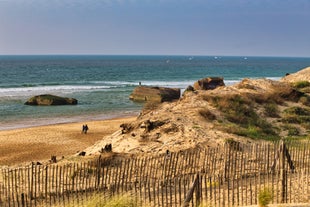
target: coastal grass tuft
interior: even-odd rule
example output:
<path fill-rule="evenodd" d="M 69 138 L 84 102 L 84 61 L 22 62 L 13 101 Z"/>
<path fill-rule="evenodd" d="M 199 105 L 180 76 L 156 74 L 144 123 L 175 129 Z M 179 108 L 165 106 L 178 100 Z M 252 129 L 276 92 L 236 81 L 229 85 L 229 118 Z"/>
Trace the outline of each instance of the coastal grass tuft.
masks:
<path fill-rule="evenodd" d="M 197 112 L 200 114 L 200 115 L 208 121 L 212 121 L 216 119 L 216 117 L 209 109 L 205 108 L 201 109 Z"/>
<path fill-rule="evenodd" d="M 310 129 L 310 110 L 306 108 L 300 107 L 292 107 L 285 109 L 283 112 L 282 122 L 288 124 L 299 124 L 306 129 Z"/>
<path fill-rule="evenodd" d="M 273 198 L 273 194 L 271 190 L 267 187 L 266 187 L 262 189 L 261 189 L 258 194 L 258 201 L 259 207 L 267 207 L 270 202 L 271 202 Z"/>
<path fill-rule="evenodd" d="M 264 104 L 264 114 L 269 117 L 276 118 L 280 117 L 279 114 L 279 108 L 277 104 L 273 103 L 268 103 Z"/>
<path fill-rule="evenodd" d="M 293 87 L 300 89 L 302 88 L 309 87 L 310 86 L 310 82 L 308 81 L 299 81 L 294 83 L 293 82 Z"/>
<path fill-rule="evenodd" d="M 310 113 L 310 110 L 306 108 L 300 107 L 299 107 L 293 106 L 295 107 L 291 107 L 284 110 L 284 113 L 290 115 L 299 115 L 297 116 L 308 115 L 309 117 Z"/>
<path fill-rule="evenodd" d="M 103 196 L 99 193 L 94 193 L 94 194 L 90 196 L 85 200 L 79 204 L 75 204 L 69 203 L 65 206 L 72 207 L 139 207 L 141 206 L 138 201 L 136 197 L 129 194 L 117 195 L 111 197 Z M 142 207 L 146 207 L 150 205 L 144 204 L 146 205 L 142 205 Z M 54 206 L 58 207 L 58 205 Z"/>
<path fill-rule="evenodd" d="M 288 136 L 298 136 L 300 133 L 298 128 L 294 127 L 290 127 L 288 131 Z"/>

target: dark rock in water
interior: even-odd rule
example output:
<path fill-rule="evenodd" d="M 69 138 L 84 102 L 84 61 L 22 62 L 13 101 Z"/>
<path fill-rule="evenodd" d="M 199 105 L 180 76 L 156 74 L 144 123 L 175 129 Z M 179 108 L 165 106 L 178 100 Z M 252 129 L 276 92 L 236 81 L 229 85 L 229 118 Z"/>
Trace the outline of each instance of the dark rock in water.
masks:
<path fill-rule="evenodd" d="M 132 93 L 129 98 L 132 100 L 137 101 L 144 101 L 159 102 L 172 101 L 180 98 L 180 89 L 178 88 L 173 88 L 157 87 L 137 86 Z"/>
<path fill-rule="evenodd" d="M 77 99 L 71 98 L 61 97 L 53 95 L 47 94 L 43 94 L 45 95 L 40 95 L 32 97 L 26 102 L 25 101 L 25 105 L 40 105 L 44 106 L 57 105 L 77 105 L 78 102 Z"/>
<path fill-rule="evenodd" d="M 195 90 L 212 90 L 216 88 L 221 86 L 225 86 L 224 82 L 222 77 L 210 77 L 202 79 L 194 83 L 194 86 L 193 86 Z"/>

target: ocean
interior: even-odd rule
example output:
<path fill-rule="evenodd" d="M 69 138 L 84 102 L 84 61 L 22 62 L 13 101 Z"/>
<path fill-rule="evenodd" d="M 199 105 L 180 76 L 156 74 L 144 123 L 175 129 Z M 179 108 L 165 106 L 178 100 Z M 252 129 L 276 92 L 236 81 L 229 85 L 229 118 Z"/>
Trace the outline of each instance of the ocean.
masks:
<path fill-rule="evenodd" d="M 143 103 L 137 103 L 129 100 L 129 95 L 138 84 L 150 86 L 177 87 L 183 90 L 189 85 L 204 77 L 223 77 L 226 85 L 231 85 L 245 78 L 266 78 L 278 80 L 287 73 L 293 73 L 310 65 L 310 58 L 262 57 L 181 56 L 111 56 L 89 55 L 32 55 L 28 56 L 0 56 L 0 130 L 4 130 L 18 128 L 51 124 L 104 119 L 137 115 L 143 107 Z M 78 106 L 29 106 L 24 104 L 30 97 L 42 94 L 50 94 L 74 98 L 78 99 Z"/>

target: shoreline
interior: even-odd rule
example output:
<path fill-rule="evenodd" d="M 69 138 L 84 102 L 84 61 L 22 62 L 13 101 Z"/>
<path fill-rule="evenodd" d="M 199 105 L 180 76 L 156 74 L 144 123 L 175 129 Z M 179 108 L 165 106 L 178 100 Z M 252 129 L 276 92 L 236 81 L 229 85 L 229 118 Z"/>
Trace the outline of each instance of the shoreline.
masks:
<path fill-rule="evenodd" d="M 106 114 L 90 115 L 85 116 L 83 115 L 79 116 L 65 117 L 55 117 L 47 119 L 48 118 L 26 119 L 21 119 L 13 121 L 0 122 L 0 132 L 4 131 L 29 128 L 46 126 L 62 124 L 70 124 L 82 122 L 99 121 L 116 119 L 120 119 L 129 117 L 138 116 L 139 112 L 133 111 L 129 113 L 119 113 Z"/>
<path fill-rule="evenodd" d="M 3 130 L 0 131 L 0 166 L 24 165 L 39 161 L 44 162 L 48 161 L 52 155 L 56 156 L 58 159 L 62 157 L 69 157 L 84 149 L 93 145 L 98 141 L 120 129 L 121 123 L 131 122 L 135 120 L 138 116 L 124 116 L 122 117 L 117 117 L 108 119 L 83 121 L 79 122 L 61 123 L 38 126 L 19 128 L 15 129 Z M 89 130 L 87 134 L 81 134 L 83 124 L 88 124 Z"/>

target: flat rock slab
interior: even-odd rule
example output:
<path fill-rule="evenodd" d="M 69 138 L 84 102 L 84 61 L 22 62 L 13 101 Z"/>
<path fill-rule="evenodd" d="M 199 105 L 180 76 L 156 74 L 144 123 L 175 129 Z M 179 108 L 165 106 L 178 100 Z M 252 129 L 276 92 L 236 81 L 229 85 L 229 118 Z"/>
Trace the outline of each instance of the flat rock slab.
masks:
<path fill-rule="evenodd" d="M 142 101 L 142 102 L 146 101 L 159 102 L 172 101 L 180 98 L 180 89 L 178 88 L 174 88 L 156 87 L 142 86 L 137 86 L 129 97 L 131 100 L 136 101 Z"/>
<path fill-rule="evenodd" d="M 40 95 L 32 97 L 27 101 L 26 100 L 25 105 L 40 105 L 44 106 L 59 105 L 77 105 L 78 102 L 77 99 L 71 98 L 63 97 L 47 94 L 42 94 L 44 95 Z"/>

